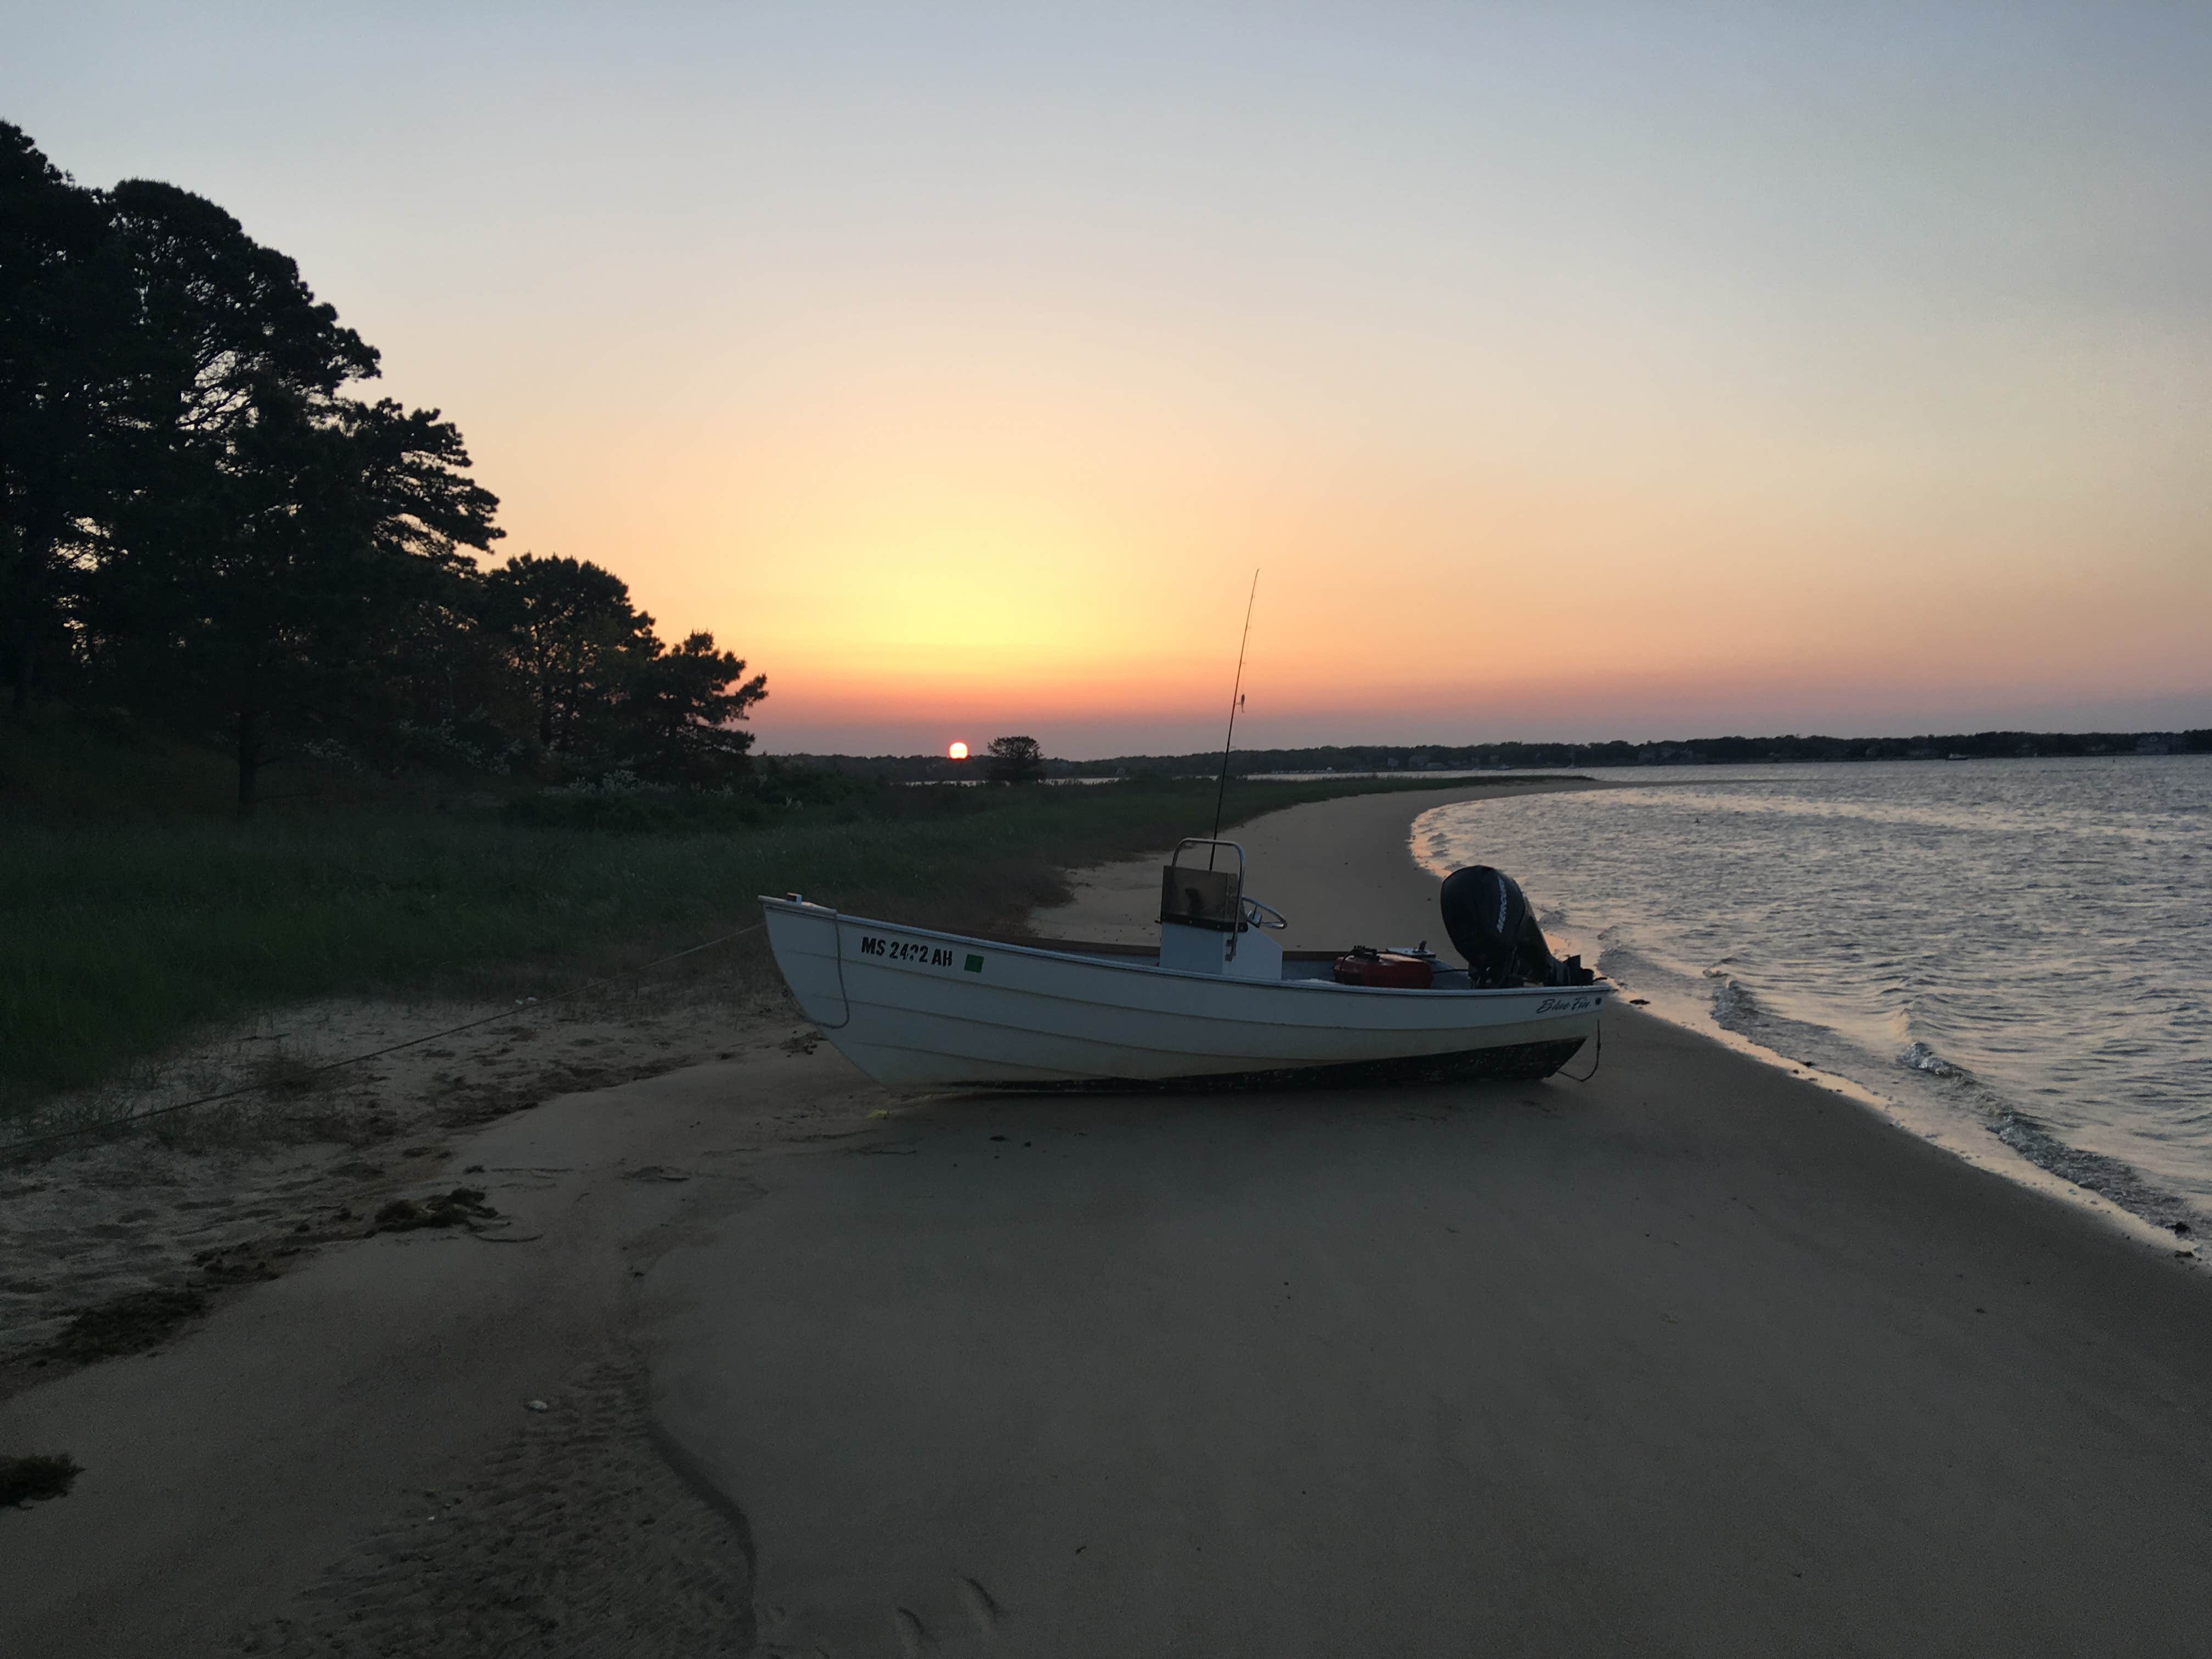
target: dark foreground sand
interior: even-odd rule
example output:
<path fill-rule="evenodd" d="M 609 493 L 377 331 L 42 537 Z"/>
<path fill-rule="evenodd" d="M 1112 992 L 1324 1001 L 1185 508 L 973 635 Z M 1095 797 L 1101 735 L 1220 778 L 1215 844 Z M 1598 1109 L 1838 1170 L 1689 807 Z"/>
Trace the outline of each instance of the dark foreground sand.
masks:
<path fill-rule="evenodd" d="M 0 1517 L 0 1652 L 222 1653 L 244 1632 L 272 1651 L 794 1654 L 2203 1653 L 2212 1634 L 2212 1293 L 2199 1269 L 1926 1146 L 1853 1103 L 1622 1009 L 1595 1081 L 1274 1097 L 890 1101 L 833 1058 L 780 1049 L 539 1108 L 456 1151 L 540 1237 L 513 1243 L 406 1235 L 345 1247 L 234 1304 L 164 1353 L 97 1366 L 0 1405 L 0 1450 L 71 1449 L 89 1470 L 70 1498 Z M 1292 942 L 1430 937 L 1433 886 L 1403 851 L 1407 821 L 1442 796 L 1326 802 L 1253 827 L 1254 887 L 1300 923 Z"/>

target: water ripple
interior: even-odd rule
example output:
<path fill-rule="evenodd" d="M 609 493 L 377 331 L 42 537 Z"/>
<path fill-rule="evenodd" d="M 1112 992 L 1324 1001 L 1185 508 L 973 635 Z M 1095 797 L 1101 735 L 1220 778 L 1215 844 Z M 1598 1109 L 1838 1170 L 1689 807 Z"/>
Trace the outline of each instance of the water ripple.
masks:
<path fill-rule="evenodd" d="M 2212 1210 L 2212 914 L 2198 871 L 2212 812 L 2212 757 L 1692 769 L 1630 773 L 1626 788 L 1462 804 L 1426 813 L 1415 827 L 1415 852 L 1436 871 L 1484 861 L 1515 872 L 1552 930 L 1619 981 L 1792 1060 L 1823 1066 L 1878 1092 L 1966 1114 L 2036 1163 L 2154 1220 Z"/>

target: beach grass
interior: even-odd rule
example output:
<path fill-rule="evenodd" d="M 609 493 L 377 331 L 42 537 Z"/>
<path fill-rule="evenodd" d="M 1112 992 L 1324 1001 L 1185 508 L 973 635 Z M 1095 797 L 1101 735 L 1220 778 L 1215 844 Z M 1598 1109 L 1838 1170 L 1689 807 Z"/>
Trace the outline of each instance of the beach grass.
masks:
<path fill-rule="evenodd" d="M 1133 781 L 1092 787 L 867 789 L 698 828 L 680 815 L 629 830 L 531 824 L 494 797 L 443 808 L 373 800 L 255 816 L 0 812 L 0 1111 L 20 1111 L 57 1092 L 93 1085 L 217 1024 L 334 994 L 470 998 L 545 994 L 757 921 L 756 895 L 797 890 L 845 908 L 945 927 L 1007 929 L 1031 908 L 1065 896 L 1063 872 L 1167 845 L 1211 823 L 1213 784 L 1196 779 Z M 1224 822 L 1330 795 L 1439 784 L 1413 778 L 1231 783 Z M 765 942 L 757 933 L 720 953 L 715 972 L 765 975 Z"/>

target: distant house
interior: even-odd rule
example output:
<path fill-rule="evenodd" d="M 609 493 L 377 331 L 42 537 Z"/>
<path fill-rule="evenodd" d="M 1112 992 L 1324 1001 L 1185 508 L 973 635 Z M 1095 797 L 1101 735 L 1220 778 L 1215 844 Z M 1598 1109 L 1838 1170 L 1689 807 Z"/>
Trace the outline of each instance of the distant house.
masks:
<path fill-rule="evenodd" d="M 2181 751 L 2182 744 L 2179 737 L 2173 733 L 2146 733 L 2139 736 L 2135 745 L 2135 752 L 2139 755 L 2166 755 Z"/>

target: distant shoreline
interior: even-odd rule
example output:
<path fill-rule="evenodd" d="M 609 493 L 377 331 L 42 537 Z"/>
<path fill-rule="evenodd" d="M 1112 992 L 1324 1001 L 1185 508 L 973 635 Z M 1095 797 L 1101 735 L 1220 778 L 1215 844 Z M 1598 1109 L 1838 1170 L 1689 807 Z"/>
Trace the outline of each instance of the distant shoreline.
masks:
<path fill-rule="evenodd" d="M 1230 774 L 1236 777 L 1383 775 L 1402 773 L 1470 775 L 1576 769 L 2014 759 L 2157 757 L 2212 753 L 2212 728 L 2118 732 L 2035 732 L 2012 731 L 1889 737 L 1723 737 L 1677 740 L 1449 744 L 1361 744 L 1234 750 L 1230 758 Z M 781 761 L 902 781 L 929 781 L 981 775 L 979 763 L 933 754 L 899 756 L 777 751 Z M 1218 750 L 1176 755 L 1131 755 L 1077 760 L 1054 757 L 1046 763 L 1046 776 L 1216 776 L 1224 759 Z"/>

